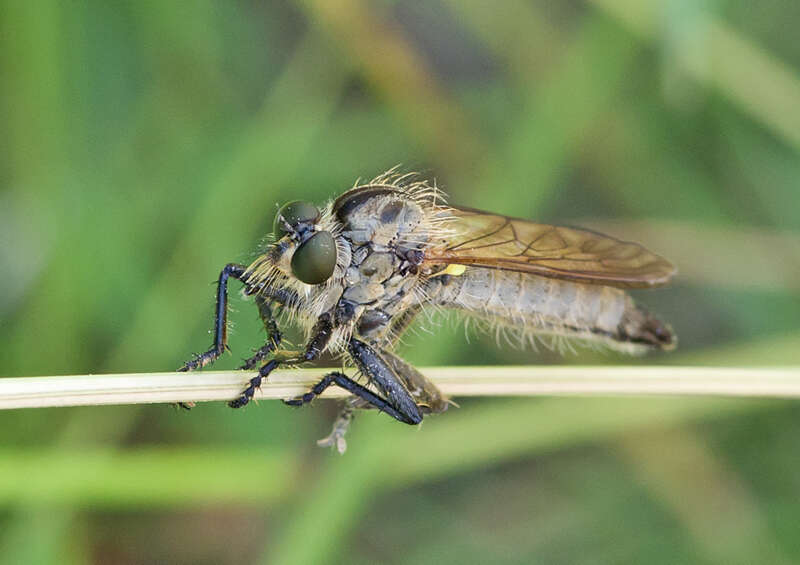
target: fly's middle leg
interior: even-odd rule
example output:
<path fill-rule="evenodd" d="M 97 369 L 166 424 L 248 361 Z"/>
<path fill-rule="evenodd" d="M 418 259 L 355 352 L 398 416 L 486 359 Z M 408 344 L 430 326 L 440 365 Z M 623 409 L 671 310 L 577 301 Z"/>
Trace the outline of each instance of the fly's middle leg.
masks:
<path fill-rule="evenodd" d="M 293 365 L 317 359 L 329 342 L 333 331 L 333 327 L 330 316 L 324 314 L 318 320 L 312 333 L 312 337 L 306 346 L 305 351 L 300 353 L 294 352 L 283 352 L 263 365 L 259 370 L 259 374 L 250 379 L 248 387 L 236 398 L 227 404 L 233 408 L 241 408 L 249 403 L 265 378 L 280 365 L 284 364 Z M 257 363 L 261 349 L 254 357 L 246 361 L 246 365 L 250 362 Z"/>
<path fill-rule="evenodd" d="M 239 408 L 245 406 L 253 398 L 255 391 L 259 389 L 263 381 L 280 363 L 276 360 L 270 360 L 259 369 L 259 374 L 250 379 L 248 387 L 242 392 L 240 396 L 233 400 L 228 402 L 228 405 L 232 408 Z"/>
<path fill-rule="evenodd" d="M 272 310 L 271 302 L 259 295 L 255 299 L 258 310 L 267 332 L 267 340 L 265 344 L 255 352 L 253 356 L 245 360 L 239 368 L 241 370 L 249 370 L 255 367 L 263 360 L 277 350 L 282 340 L 282 334 L 274 318 Z"/>

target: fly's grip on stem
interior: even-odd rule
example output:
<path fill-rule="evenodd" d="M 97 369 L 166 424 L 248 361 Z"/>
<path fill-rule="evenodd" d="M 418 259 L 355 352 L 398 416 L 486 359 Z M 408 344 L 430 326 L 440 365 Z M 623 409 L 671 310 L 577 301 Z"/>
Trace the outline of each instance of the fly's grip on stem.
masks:
<path fill-rule="evenodd" d="M 313 336 L 307 345 L 303 353 L 295 352 L 286 352 L 278 353 L 259 369 L 259 374 L 251 379 L 247 388 L 242 392 L 240 396 L 228 403 L 231 408 L 240 408 L 248 404 L 263 382 L 275 368 L 283 364 L 294 365 L 317 359 L 329 341 L 333 330 L 330 316 L 326 315 L 320 317 L 315 327 Z M 276 340 L 270 339 L 256 354 L 245 362 L 242 368 L 250 368 L 254 366 L 265 357 L 273 352 L 277 344 Z M 269 327 L 274 324 L 274 320 L 265 318 L 265 324 Z M 278 342 L 281 334 L 277 331 L 277 324 L 275 327 Z M 263 304 L 259 305 L 263 315 Z M 270 337 L 275 336 L 274 332 Z"/>

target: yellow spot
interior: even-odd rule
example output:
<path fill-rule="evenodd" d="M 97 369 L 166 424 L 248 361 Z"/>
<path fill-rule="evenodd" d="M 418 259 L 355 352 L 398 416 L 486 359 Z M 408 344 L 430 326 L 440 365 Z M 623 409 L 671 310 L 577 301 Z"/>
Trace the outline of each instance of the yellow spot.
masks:
<path fill-rule="evenodd" d="M 449 264 L 446 269 L 438 274 L 445 274 L 455 276 L 459 276 L 463 274 L 466 269 L 466 265 L 454 264 Z"/>

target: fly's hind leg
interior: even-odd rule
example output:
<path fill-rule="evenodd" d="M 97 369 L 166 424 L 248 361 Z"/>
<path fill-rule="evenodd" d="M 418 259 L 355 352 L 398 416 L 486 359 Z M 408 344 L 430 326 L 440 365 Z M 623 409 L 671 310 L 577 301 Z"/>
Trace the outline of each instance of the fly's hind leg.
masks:
<path fill-rule="evenodd" d="M 395 372 L 424 414 L 445 412 L 452 402 L 439 391 L 437 387 L 412 366 L 390 351 L 381 350 L 380 355 Z M 345 453 L 347 446 L 345 436 L 355 416 L 356 410 L 376 408 L 359 396 L 349 396 L 344 402 L 328 436 L 319 440 L 317 444 L 322 447 L 335 447 L 339 453 Z"/>
<path fill-rule="evenodd" d="M 438 388 L 415 368 L 387 348 L 380 349 L 381 355 L 403 382 L 406 388 L 425 413 L 437 413 L 444 412 L 452 402 L 440 392 Z M 421 306 L 416 305 L 407 309 L 392 325 L 386 347 L 392 348 L 407 330 L 421 311 Z"/>
<path fill-rule="evenodd" d="M 381 352 L 358 339 L 352 337 L 348 346 L 349 354 L 362 374 L 366 376 L 369 380 L 383 395 L 388 403 L 405 417 L 396 419 L 409 424 L 417 424 L 421 422 L 423 417 L 422 412 L 407 388 L 405 382 L 396 372 Z M 381 407 L 369 402 L 380 410 Z"/>
<path fill-rule="evenodd" d="M 386 413 L 401 422 L 414 425 L 422 422 L 423 414 L 406 388 L 402 380 L 378 352 L 367 344 L 355 338 L 351 338 L 348 347 L 348 352 L 360 371 L 380 392 L 383 396 L 379 395 L 340 372 L 333 372 L 326 375 L 307 393 L 294 399 L 285 401 L 288 405 L 298 406 L 309 402 L 318 396 L 333 383 L 355 395 L 359 401 Z"/>
<path fill-rule="evenodd" d="M 301 406 L 312 401 L 316 397 L 321 395 L 328 387 L 334 384 L 346 390 L 373 407 L 390 415 L 399 421 L 410 424 L 417 424 L 422 419 L 415 420 L 415 416 L 401 412 L 386 400 L 341 372 L 336 371 L 327 374 L 308 392 L 301 396 L 283 401 L 289 406 Z"/>

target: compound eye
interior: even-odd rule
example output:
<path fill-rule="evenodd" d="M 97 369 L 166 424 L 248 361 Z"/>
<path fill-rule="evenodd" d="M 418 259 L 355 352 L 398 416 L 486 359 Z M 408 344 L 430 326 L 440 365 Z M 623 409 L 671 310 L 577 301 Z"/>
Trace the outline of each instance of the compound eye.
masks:
<path fill-rule="evenodd" d="M 285 228 L 285 222 L 294 227 L 302 223 L 314 223 L 319 219 L 320 213 L 318 208 L 312 204 L 304 201 L 293 201 L 284 205 L 279 209 L 274 221 L 273 231 L 277 238 L 284 236 L 287 232 Z"/>
<path fill-rule="evenodd" d="M 327 281 L 332 275 L 336 266 L 337 252 L 333 236 L 328 231 L 322 231 L 315 234 L 296 249 L 291 261 L 292 272 L 297 279 L 309 285 L 315 285 Z"/>

